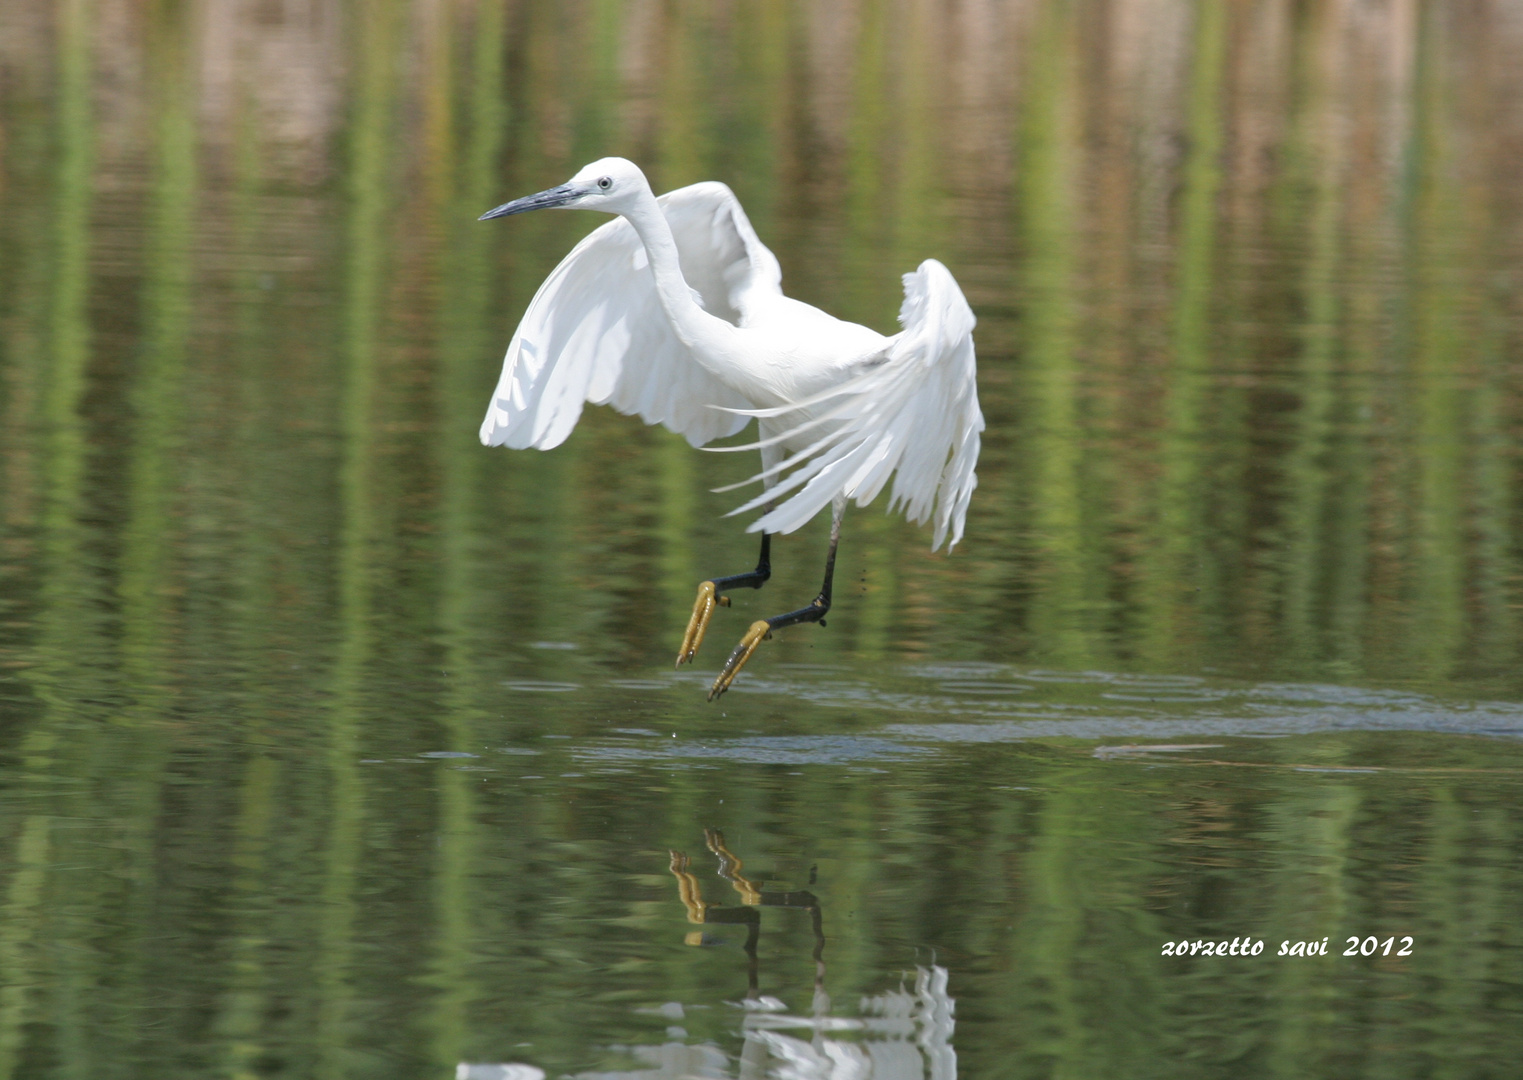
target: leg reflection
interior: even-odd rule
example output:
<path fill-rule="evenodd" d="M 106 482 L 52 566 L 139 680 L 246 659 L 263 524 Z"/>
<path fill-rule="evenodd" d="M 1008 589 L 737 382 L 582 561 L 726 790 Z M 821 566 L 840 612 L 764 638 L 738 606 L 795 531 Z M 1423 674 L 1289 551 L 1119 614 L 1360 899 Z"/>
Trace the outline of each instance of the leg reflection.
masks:
<path fill-rule="evenodd" d="M 716 829 L 705 829 L 706 846 L 718 859 L 717 875 L 732 884 L 744 907 L 728 908 L 719 903 L 704 900 L 700 883 L 690 869 L 690 860 L 684 852 L 670 851 L 670 870 L 677 879 L 679 896 L 690 923 L 701 925 L 717 924 L 746 925 L 748 934 L 744 946 L 748 961 L 748 1000 L 758 994 L 758 945 L 761 917 L 757 909 L 765 907 L 804 910 L 809 913 L 813 944 L 812 957 L 815 962 L 815 993 L 817 1005 L 824 993 L 825 966 L 823 956 L 825 942 L 822 913 L 818 898 L 808 890 L 768 892 L 743 875 L 743 861 L 727 848 L 723 833 Z M 685 937 L 685 943 L 696 946 L 707 943 L 702 931 L 691 931 Z"/>
<path fill-rule="evenodd" d="M 869 1076 L 893 1080 L 957 1080 L 957 1058 L 952 1046 L 955 1003 L 948 990 L 948 971 L 936 964 L 916 968 L 913 989 L 904 985 L 862 1000 L 859 1017 L 835 1016 L 825 986 L 824 934 L 821 902 L 810 889 L 771 891 L 745 874 L 743 862 L 728 846 L 722 831 L 708 828 L 704 834 L 706 845 L 717 860 L 717 874 L 737 892 L 741 904 L 729 907 L 703 899 L 701 885 L 684 853 L 672 851 L 670 864 L 689 923 L 745 925 L 747 969 L 746 1013 L 740 1024 L 743 1041 L 735 1080 L 757 1080 L 776 1075 L 810 1078 Z M 760 994 L 758 948 L 764 907 L 808 911 L 815 966 L 811 1015 L 792 1014 L 781 999 Z M 706 943 L 702 930 L 689 933 L 685 940 L 693 946 Z"/>
<path fill-rule="evenodd" d="M 689 922 L 702 925 L 709 924 L 746 925 L 747 937 L 743 947 L 748 957 L 748 999 L 756 995 L 758 983 L 758 967 L 757 946 L 760 930 L 760 914 L 752 908 L 724 908 L 721 904 L 705 901 L 702 897 L 701 886 L 689 869 L 690 862 L 686 854 L 671 850 L 670 870 L 677 879 L 680 900 L 686 909 Z M 703 931 L 691 931 L 685 937 L 685 943 L 694 946 L 706 944 Z"/>

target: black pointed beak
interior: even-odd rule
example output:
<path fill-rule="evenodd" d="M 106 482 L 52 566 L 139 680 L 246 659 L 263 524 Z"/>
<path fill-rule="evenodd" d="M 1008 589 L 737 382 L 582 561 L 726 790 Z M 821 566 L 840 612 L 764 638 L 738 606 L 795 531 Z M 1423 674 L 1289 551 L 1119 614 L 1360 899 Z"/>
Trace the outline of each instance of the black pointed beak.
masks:
<path fill-rule="evenodd" d="M 581 196 L 583 192 L 568 184 L 563 185 L 503 204 L 481 215 L 478 220 L 484 221 L 539 209 L 563 206 Z"/>

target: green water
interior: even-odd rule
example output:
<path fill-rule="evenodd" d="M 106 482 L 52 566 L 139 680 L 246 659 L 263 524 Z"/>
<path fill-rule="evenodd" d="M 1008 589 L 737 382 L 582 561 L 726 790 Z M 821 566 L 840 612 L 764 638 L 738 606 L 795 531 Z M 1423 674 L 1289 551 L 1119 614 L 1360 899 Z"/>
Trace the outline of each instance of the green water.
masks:
<path fill-rule="evenodd" d="M 0 1077 L 451 1077 L 459 1063 L 523 1063 L 556 1075 L 837 1077 L 870 1060 L 876 1077 L 1505 1077 L 1523 1060 L 1523 307 L 1523 27 L 1511 5 L 1063 4 L 376 2 L 224 5 L 60 0 L 0 12 Z M 518 315 L 546 273 L 598 217 L 551 212 L 478 225 L 476 215 L 613 152 L 639 160 L 659 189 L 716 177 L 734 187 L 796 296 L 887 332 L 905 271 L 931 256 L 952 268 L 976 312 L 985 445 L 964 545 L 932 556 L 929 533 L 872 509 L 847 515 L 830 624 L 779 633 L 715 705 L 703 690 L 750 621 L 804 604 L 818 587 L 826 522 L 776 541 L 772 582 L 719 612 L 694 670 L 671 667 L 698 580 L 752 566 L 755 543 L 712 489 L 755 471 L 750 455 L 711 455 L 599 408 L 553 453 L 486 451 L 474 435 Z M 1162 956 L 1166 942 L 1262 939 L 1258 956 Z M 1326 940 L 1328 956 L 1279 956 L 1281 944 Z"/>

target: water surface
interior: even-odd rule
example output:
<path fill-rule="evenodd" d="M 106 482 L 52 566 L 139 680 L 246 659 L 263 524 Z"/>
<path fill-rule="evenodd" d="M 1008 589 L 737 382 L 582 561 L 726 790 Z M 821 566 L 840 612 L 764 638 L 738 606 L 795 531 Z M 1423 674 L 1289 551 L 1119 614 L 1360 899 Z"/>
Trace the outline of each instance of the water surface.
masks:
<path fill-rule="evenodd" d="M 66 0 L 0 9 L 0 1080 L 12 1076 L 513 1076 L 879 1076 L 1505 1076 L 1523 1056 L 1519 454 L 1523 272 L 1523 22 L 1514 5 L 1111 3 L 294 3 L 159 5 Z M 569 212 L 477 224 L 476 215 L 613 152 L 635 158 L 661 189 L 711 177 L 730 183 L 782 265 L 789 294 L 891 331 L 903 273 L 930 256 L 952 268 L 975 310 L 986 440 L 964 545 L 932 556 L 928 533 L 873 509 L 848 514 L 830 624 L 778 634 L 718 704 L 702 696 L 727 648 L 752 620 L 806 603 L 818 587 L 824 522 L 777 541 L 772 582 L 719 613 L 694 670 L 671 667 L 698 580 L 749 568 L 756 550 L 718 488 L 755 468 L 598 408 L 551 454 L 483 450 L 474 435 L 518 314 L 548 270 L 598 220 Z M 1202 942 L 1264 941 L 1260 955 L 1205 956 Z M 1326 957 L 1278 952 L 1327 939 Z"/>

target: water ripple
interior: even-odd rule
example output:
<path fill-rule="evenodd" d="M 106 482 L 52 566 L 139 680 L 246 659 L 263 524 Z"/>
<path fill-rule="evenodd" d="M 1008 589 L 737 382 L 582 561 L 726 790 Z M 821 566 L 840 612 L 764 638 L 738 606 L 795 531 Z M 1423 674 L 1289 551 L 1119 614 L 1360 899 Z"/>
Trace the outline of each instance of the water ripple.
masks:
<path fill-rule="evenodd" d="M 577 748 L 573 755 L 591 763 L 643 761 L 668 761 L 681 758 L 709 759 L 756 764 L 836 764 L 893 759 L 933 753 L 929 748 L 918 747 L 879 737 L 837 736 L 762 736 L 698 743 L 673 741 L 654 746 L 608 745 Z"/>

